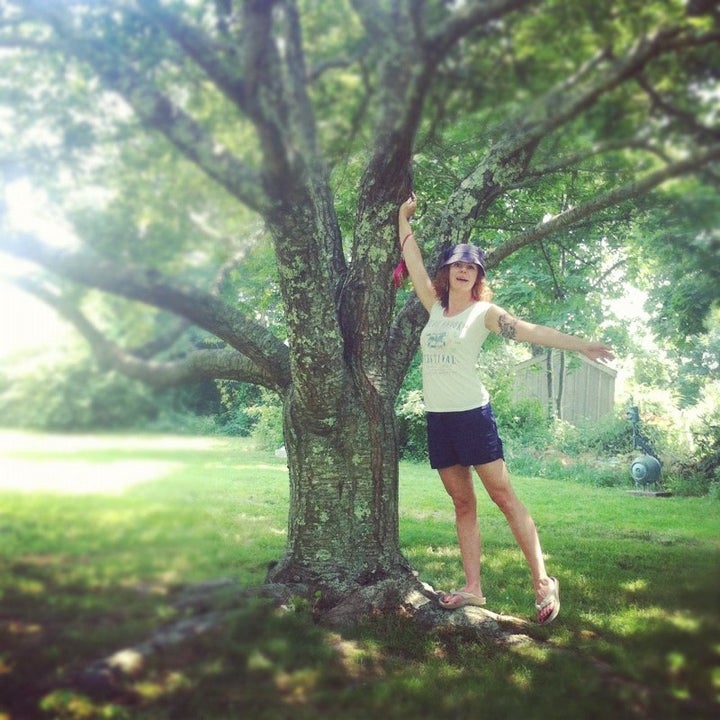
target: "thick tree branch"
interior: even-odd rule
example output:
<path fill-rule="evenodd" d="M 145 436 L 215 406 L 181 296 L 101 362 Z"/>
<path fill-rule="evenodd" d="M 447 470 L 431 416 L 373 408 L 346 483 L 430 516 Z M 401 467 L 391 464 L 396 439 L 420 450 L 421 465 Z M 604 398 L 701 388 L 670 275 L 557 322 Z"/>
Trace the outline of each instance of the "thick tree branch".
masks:
<path fill-rule="evenodd" d="M 312 162 L 318 155 L 317 141 L 315 129 L 316 124 L 312 106 L 307 90 L 307 71 L 303 48 L 301 24 L 297 6 L 295 0 L 285 0 L 285 38 L 284 63 L 287 81 L 290 104 L 290 120 L 294 129 L 294 135 L 296 140 L 300 145 L 304 157 Z"/>
<path fill-rule="evenodd" d="M 131 354 L 139 358 L 150 359 L 163 352 L 167 351 L 181 338 L 191 325 L 190 323 L 180 318 L 178 318 L 160 334 L 155 337 L 151 340 L 138 346 L 134 347 L 130 350 Z"/>
<path fill-rule="evenodd" d="M 211 37 L 202 29 L 184 22 L 177 12 L 169 12 L 165 6 L 155 0 L 140 0 L 140 5 L 150 19 L 181 47 L 184 52 L 202 69 L 224 95 L 244 113 L 249 111 L 245 85 L 238 59 L 233 47 L 223 47 L 219 49 L 217 39 Z M 229 63 L 231 59 L 235 60 L 234 64 Z"/>
<path fill-rule="evenodd" d="M 487 209 L 496 198 L 509 188 L 522 182 L 537 147 L 542 140 L 556 132 L 596 103 L 600 98 L 630 79 L 636 77 L 649 62 L 666 52 L 677 49 L 678 43 L 693 43 L 698 40 L 693 37 L 686 38 L 683 28 L 672 28 L 638 40 L 622 58 L 599 64 L 595 58 L 588 66 L 594 68 L 592 74 L 585 69 L 575 74 L 572 82 L 564 80 L 544 95 L 520 116 L 508 120 L 500 130 L 501 140 L 491 147 L 483 160 L 451 196 L 443 214 L 438 218 L 432 231 L 441 246 L 466 241 L 480 211 Z"/>
<path fill-rule="evenodd" d="M 181 359 L 161 361 L 139 356 L 136 352 L 128 352 L 110 340 L 81 313 L 74 303 L 66 301 L 59 295 L 28 279 L 18 278 L 13 283 L 51 306 L 65 319 L 73 325 L 89 344 L 98 363 L 105 369 L 113 369 L 127 376 L 160 388 L 218 379 L 227 379 L 257 384 L 276 390 L 281 390 L 275 384 L 273 378 L 259 368 L 246 357 L 234 349 L 198 350 L 191 352 Z"/>
<path fill-rule="evenodd" d="M 204 37 L 198 32 L 192 31 L 153 0 L 144 0 L 143 6 L 163 28 L 238 104 L 254 124 L 260 138 L 263 157 L 263 189 L 271 205 L 264 214 L 274 240 L 292 355 L 293 377 L 299 396 L 316 408 L 326 404 L 335 411 L 345 381 L 342 372 L 342 345 L 337 329 L 337 316 L 333 306 L 322 299 L 332 298 L 345 270 L 340 234 L 325 170 L 316 147 L 315 122 L 306 87 L 307 82 L 299 17 L 294 2 L 245 2 L 242 7 L 242 34 L 238 58 L 240 70 L 227 72 Z M 326 379 L 325 387 L 311 394 L 319 371 Z"/>
<path fill-rule="evenodd" d="M 261 137 L 267 138 L 262 147 L 270 165 L 282 168 L 291 154 L 287 150 L 295 144 L 287 135 L 287 116 L 298 118 L 294 140 L 301 138 L 305 141 L 304 155 L 311 158 L 316 153 L 312 113 L 305 89 L 306 77 L 300 34 L 300 24 L 295 5 L 288 0 L 283 4 L 287 29 L 285 38 L 286 76 L 289 80 L 289 97 L 285 98 L 281 81 L 282 73 L 267 73 L 268 68 L 280 63 L 273 50 L 275 43 L 270 34 L 272 26 L 271 3 L 249 4 L 245 10 L 245 65 L 240 63 L 240 57 L 233 47 L 218 48 L 218 42 L 203 31 L 182 21 L 177 12 L 170 12 L 156 0 L 141 0 L 141 5 L 149 17 L 181 47 L 184 52 L 198 64 L 223 94 L 253 121 Z M 244 74 L 249 75 L 249 83 L 245 82 Z"/>
<path fill-rule="evenodd" d="M 451 17 L 428 37 L 427 45 L 431 48 L 436 55 L 442 57 L 461 39 L 474 31 L 479 27 L 505 16 L 512 12 L 529 6 L 542 4 L 537 0 L 476 0 L 478 1 L 459 4 Z"/>
<path fill-rule="evenodd" d="M 389 336 L 387 353 L 389 362 L 387 370 L 388 384 L 392 397 L 396 397 L 401 387 L 409 367 L 418 349 L 420 333 L 428 318 L 427 312 L 414 294 L 413 294 L 398 313 L 392 325 Z"/>
<path fill-rule="evenodd" d="M 114 294 L 161 308 L 187 319 L 223 340 L 250 359 L 266 377 L 273 377 L 273 387 L 286 387 L 290 381 L 288 348 L 264 327 L 248 319 L 234 308 L 213 295 L 188 287 L 181 287 L 170 283 L 157 272 L 129 266 L 119 267 L 113 263 L 93 255 L 53 248 L 26 234 L 16 234 L 5 232 L 0 239 L 0 250 L 34 262 L 64 277 L 89 287 L 95 287 Z"/>
<path fill-rule="evenodd" d="M 525 113 L 522 119 L 518 118 L 515 122 L 522 131 L 517 138 L 527 144 L 536 144 L 544 137 L 561 127 L 597 102 L 598 99 L 631 78 L 636 77 L 649 62 L 659 56 L 674 49 L 679 36 L 683 36 L 683 29 L 673 28 L 638 40 L 622 57 L 607 63 L 597 64 L 595 58 L 590 64 L 596 71 L 591 73 L 584 71 L 576 73 L 572 78 L 564 80 L 542 97 L 539 102 L 534 103 L 529 113 Z"/>
<path fill-rule="evenodd" d="M 233 349 L 209 349 L 193 351 L 181 360 L 159 362 L 155 361 L 138 362 L 137 358 L 124 353 L 113 355 L 113 367 L 127 376 L 149 383 L 157 387 L 167 387 L 218 379 L 228 379 L 257 385 L 280 392 L 285 388 L 275 385 L 275 379 L 259 368 L 250 359 Z"/>
<path fill-rule="evenodd" d="M 378 92 L 374 102 L 383 110 L 375 113 L 371 135 L 374 139 L 372 154 L 361 184 L 352 255 L 359 261 L 353 264 L 340 303 L 341 318 L 349 351 L 369 376 L 384 376 L 388 362 L 395 362 L 394 356 L 386 352 L 388 338 L 385 329 L 392 323 L 391 312 L 378 285 L 389 284 L 393 266 L 397 261 L 396 238 L 394 223 L 398 203 L 410 189 L 409 169 L 413 141 L 422 116 L 423 107 L 437 66 L 453 45 L 475 28 L 527 4 L 528 0 L 508 0 L 503 2 L 475 3 L 461 6 L 430 40 L 421 36 L 425 32 L 422 19 L 408 14 L 418 10 L 416 2 L 406 9 L 398 2 L 390 11 L 378 4 L 354 1 L 353 6 L 374 38 L 381 57 L 378 63 Z M 397 333 L 390 344 L 396 348 Z"/>
<path fill-rule="evenodd" d="M 272 0 L 244 2 L 242 7 L 243 29 L 242 55 L 247 94 L 251 109 L 249 113 L 258 132 L 263 153 L 264 165 L 265 193 L 276 202 L 284 201 L 297 181 L 295 148 L 288 131 L 289 106 L 283 85 L 283 75 L 275 37 L 273 35 L 273 9 L 276 3 Z"/>
<path fill-rule="evenodd" d="M 675 162 L 637 181 L 627 183 L 610 191 L 598 195 L 591 200 L 557 215 L 548 221 L 539 223 L 528 231 L 518 234 L 489 253 L 487 257 L 487 268 L 492 269 L 520 249 L 559 231 L 577 227 L 586 219 L 603 210 L 648 193 L 668 180 L 693 172 L 701 172 L 709 165 L 720 160 L 720 145 L 716 145 L 690 158 Z M 417 350 L 419 333 L 427 318 L 427 313 L 413 295 L 396 317 L 391 329 L 388 344 L 388 356 L 390 360 L 388 371 L 388 385 L 397 394 L 402 383 L 406 370 Z M 432 275 L 434 258 L 428 259 Z"/>

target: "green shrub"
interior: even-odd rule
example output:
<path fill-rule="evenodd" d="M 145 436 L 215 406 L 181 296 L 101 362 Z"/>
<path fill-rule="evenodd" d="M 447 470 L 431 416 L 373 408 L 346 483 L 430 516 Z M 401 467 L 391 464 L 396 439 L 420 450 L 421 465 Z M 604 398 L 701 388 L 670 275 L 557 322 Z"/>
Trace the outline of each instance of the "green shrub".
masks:
<path fill-rule="evenodd" d="M 501 396 L 499 402 L 493 401 L 493 410 L 496 417 L 500 434 L 504 441 L 539 449 L 547 447 L 551 437 L 550 433 L 551 423 L 548 419 L 541 401 L 530 399 L 513 402 Z"/>
<path fill-rule="evenodd" d="M 283 422 L 283 404 L 276 394 L 269 391 L 262 391 L 262 403 L 247 408 L 247 413 L 254 423 L 252 437 L 258 449 L 267 450 L 274 450 L 284 445 Z"/>
<path fill-rule="evenodd" d="M 505 458 L 511 475 L 540 476 L 544 472 L 545 466 L 545 459 L 535 452 L 533 448 L 519 444 L 518 445 L 511 439 L 508 441 L 504 441 Z"/>
<path fill-rule="evenodd" d="M 662 481 L 663 487 L 677 496 L 690 497 L 705 497 L 703 496 L 714 494 L 710 489 L 718 482 L 710 478 L 704 473 L 687 469 L 687 466 L 680 465 L 668 469 L 667 466 L 663 469 L 663 476 Z"/>
<path fill-rule="evenodd" d="M 5 380 L 0 393 L 0 423 L 5 427 L 66 432 L 137 427 L 157 417 L 158 413 L 157 393 L 141 382 L 127 378 L 113 371 L 100 371 L 92 359 L 72 357 L 56 363 L 37 366 L 32 372 Z"/>
<path fill-rule="evenodd" d="M 258 415 L 250 409 L 263 402 L 263 392 L 260 387 L 235 381 L 225 380 L 218 380 L 216 383 L 220 398 L 220 408 L 215 420 L 218 431 L 225 435 L 244 437 L 251 435 L 256 424 Z"/>
<path fill-rule="evenodd" d="M 404 392 L 396 407 L 396 413 L 398 428 L 398 435 L 400 454 L 403 459 L 422 461 L 427 459 L 427 438 L 425 413 L 421 390 L 415 389 Z"/>
<path fill-rule="evenodd" d="M 665 485 L 675 494 L 689 496 L 701 496 L 708 495 L 718 498 L 720 485 L 720 382 L 715 382 L 704 389 L 702 398 L 695 409 L 693 419 L 689 425 L 694 447 L 668 469 Z"/>
<path fill-rule="evenodd" d="M 607 457 L 629 453 L 633 450 L 632 435 L 632 429 L 623 412 L 623 417 L 610 415 L 593 421 L 584 421 L 575 425 L 563 421 L 557 420 L 552 424 L 552 447 L 563 453 L 570 455 L 579 455 L 590 453 Z"/>
<path fill-rule="evenodd" d="M 214 382 L 209 381 L 171 388 L 157 388 L 100 366 L 85 346 L 67 347 L 61 355 L 46 355 L 39 358 L 21 358 L 0 376 L 0 425 L 4 427 L 63 432 L 78 432 L 100 430 L 137 429 L 170 432 L 217 432 L 213 419 L 220 411 L 220 396 Z"/>
<path fill-rule="evenodd" d="M 222 429 L 218 429 L 217 419 L 215 415 L 197 415 L 185 410 L 177 410 L 162 407 L 155 418 L 141 425 L 132 427 L 153 433 L 208 436 L 220 434 L 225 434 Z"/>

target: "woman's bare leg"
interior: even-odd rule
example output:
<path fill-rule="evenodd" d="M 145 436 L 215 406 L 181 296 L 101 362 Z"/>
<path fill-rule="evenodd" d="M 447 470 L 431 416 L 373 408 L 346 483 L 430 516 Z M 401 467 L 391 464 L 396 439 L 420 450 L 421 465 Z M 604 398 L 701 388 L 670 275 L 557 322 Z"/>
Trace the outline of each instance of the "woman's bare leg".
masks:
<path fill-rule="evenodd" d="M 547 574 L 540 542 L 535 524 L 530 514 L 516 494 L 511 484 L 505 461 L 501 459 L 474 467 L 489 495 L 506 517 L 512 532 L 525 557 L 531 572 L 537 602 L 540 602 L 552 587 L 552 582 Z"/>
<path fill-rule="evenodd" d="M 455 509 L 456 527 L 463 567 L 466 579 L 466 584 L 461 590 L 482 597 L 480 573 L 481 555 L 481 543 L 477 515 L 477 502 L 470 468 L 457 465 L 439 470 L 440 477 L 446 490 L 452 499 Z M 451 595 L 447 594 L 444 599 L 447 607 L 456 604 L 451 600 Z M 461 598 L 457 598 L 458 604 Z"/>

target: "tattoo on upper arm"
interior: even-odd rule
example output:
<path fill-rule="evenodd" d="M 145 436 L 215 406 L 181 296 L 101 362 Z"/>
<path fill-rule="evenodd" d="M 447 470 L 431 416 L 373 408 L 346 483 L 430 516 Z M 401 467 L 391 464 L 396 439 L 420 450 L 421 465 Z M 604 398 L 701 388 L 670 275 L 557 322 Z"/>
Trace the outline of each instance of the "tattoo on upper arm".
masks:
<path fill-rule="evenodd" d="M 514 340 L 516 336 L 517 319 L 508 314 L 504 313 L 498 318 L 499 334 L 508 339 Z"/>

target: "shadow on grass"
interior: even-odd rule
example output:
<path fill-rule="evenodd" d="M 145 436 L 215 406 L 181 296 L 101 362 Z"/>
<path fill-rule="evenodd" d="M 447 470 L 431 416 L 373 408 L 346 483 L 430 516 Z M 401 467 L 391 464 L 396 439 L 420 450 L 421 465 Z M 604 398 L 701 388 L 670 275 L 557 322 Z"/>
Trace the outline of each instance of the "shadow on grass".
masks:
<path fill-rule="evenodd" d="M 555 666 L 561 674 L 563 685 L 573 673 L 558 669 L 565 663 L 567 654 L 586 668 L 589 684 L 600 682 L 605 694 L 603 705 L 613 700 L 621 717 L 676 718 L 715 718 L 720 710 L 720 581 L 718 544 L 697 539 L 690 529 L 683 533 L 663 525 L 660 517 L 657 530 L 641 531 L 623 529 L 608 530 L 605 537 L 591 533 L 553 538 L 560 550 L 549 559 L 562 582 L 563 611 L 558 622 L 549 628 L 535 628 L 533 635 L 562 653 L 537 671 L 543 678 L 548 667 Z M 482 518 L 489 541 L 484 561 L 483 589 L 491 609 L 506 614 L 527 616 L 528 571 L 516 545 L 505 529 L 503 519 Z M 451 526 L 445 521 L 439 528 L 405 517 L 402 534 L 412 541 L 408 551 L 416 568 L 424 575 L 446 579 L 461 564 Z M 583 717 L 612 717 L 612 711 L 586 708 Z"/>
<path fill-rule="evenodd" d="M 17 459 L 22 474 L 11 478 L 22 490 L 0 490 L 0 718 L 18 720 L 35 717 L 97 717 L 91 709 L 85 713 L 72 692 L 66 699 L 76 710 L 52 708 L 45 715 L 37 709 L 41 698 L 76 670 L 118 649 L 145 639 L 160 624 L 175 616 L 170 600 L 176 588 L 222 575 L 253 585 L 263 580 L 269 562 L 282 553 L 287 513 L 287 469 L 273 458 L 263 465 L 264 456 L 246 452 L 246 448 L 232 443 L 205 449 L 179 447 L 137 450 L 135 439 L 121 439 L 129 447 L 84 449 L 79 453 L 47 448 L 39 452 L 25 446 L 4 454 L 2 460 Z M 82 493 L 75 492 L 78 466 L 91 469 L 101 480 L 119 466 L 119 481 L 127 486 L 108 494 L 104 483 L 86 483 Z M 123 473 L 139 462 L 163 463 L 172 460 L 173 470 L 135 485 Z M 30 480 L 41 473 L 53 483 L 51 491 L 33 491 Z M 246 462 L 252 463 L 252 474 L 243 468 Z"/>
<path fill-rule="evenodd" d="M 380 713 L 384 718 L 419 717 L 425 718 L 470 717 L 539 718 L 551 717 L 571 686 L 574 692 L 569 716 L 588 717 L 586 710 L 602 702 L 608 710 L 613 706 L 597 676 L 588 682 L 587 667 L 549 652 L 500 649 L 457 634 L 422 636 L 409 619 L 383 617 L 345 637 L 319 629 L 305 614 L 279 613 L 258 605 L 237 611 L 222 633 L 196 642 L 184 655 L 165 658 L 157 663 L 139 691 L 157 695 L 152 708 L 144 711 L 140 700 L 133 717 L 208 718 L 250 717 L 263 719 L 335 717 L 364 719 Z M 554 681 L 561 671 L 563 683 Z"/>
<path fill-rule="evenodd" d="M 409 618 L 382 616 L 341 636 L 315 625 L 303 602 L 291 603 L 288 611 L 279 611 L 256 601 L 230 610 L 221 628 L 156 656 L 149 667 L 118 696 L 88 699 L 61 681 L 92 659 L 148 637 L 153 627 L 171 614 L 172 587 L 145 593 L 113 586 L 91 594 L 84 583 L 60 582 L 62 563 L 22 561 L 12 567 L 19 591 L 4 598 L 27 617 L 47 618 L 47 624 L 14 628 L 23 652 L 14 655 L 18 667 L 25 665 L 25 676 L 0 675 L 2 697 L 15 699 L 12 717 L 100 718 L 234 718 L 248 715 L 261 719 L 336 717 L 361 719 L 381 712 L 383 717 L 464 718 L 483 716 L 513 718 L 581 717 L 594 718 L 715 718 L 711 670 L 717 626 L 712 617 L 712 597 L 698 596 L 695 571 L 707 562 L 700 548 L 682 554 L 689 570 L 672 589 L 656 577 L 641 586 L 622 577 L 610 595 L 584 581 L 582 569 L 564 569 L 566 613 L 558 626 L 534 631 L 538 643 L 504 648 L 455 631 L 423 635 Z M 643 556 L 640 572 L 652 576 L 657 561 L 677 562 L 678 558 Z M 579 557 L 594 560 L 589 542 L 575 544 Z M 512 571 L 510 584 L 524 584 L 522 573 Z M 621 554 L 607 560 L 619 566 L 628 563 Z"/>

